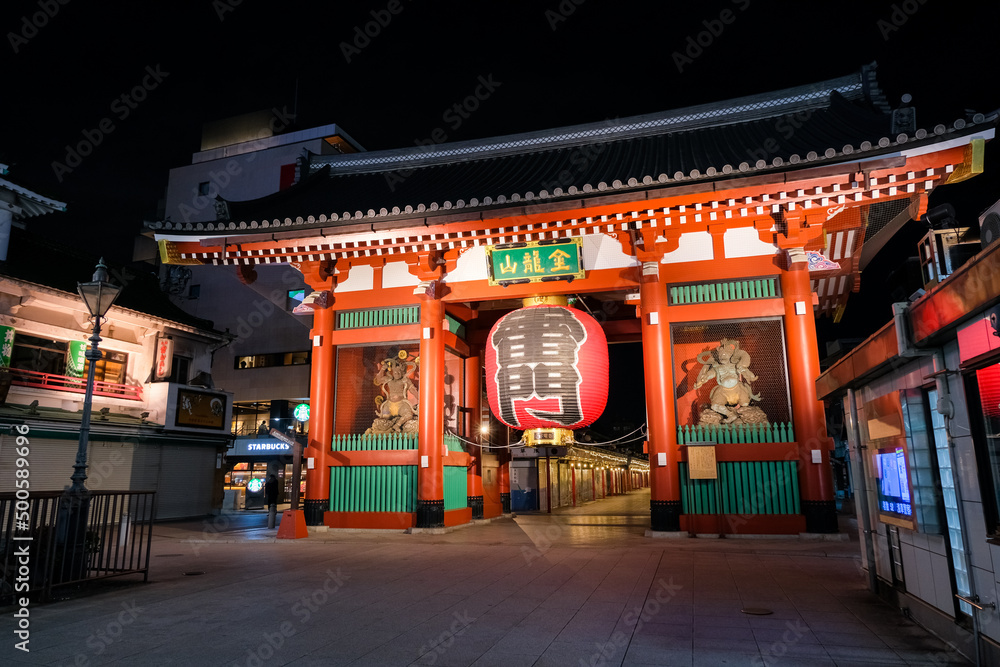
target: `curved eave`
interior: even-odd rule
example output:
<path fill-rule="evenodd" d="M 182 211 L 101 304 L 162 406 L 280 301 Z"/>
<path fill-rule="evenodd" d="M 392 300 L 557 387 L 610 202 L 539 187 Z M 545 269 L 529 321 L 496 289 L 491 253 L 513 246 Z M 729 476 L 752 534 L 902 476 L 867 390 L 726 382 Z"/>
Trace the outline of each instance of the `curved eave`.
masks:
<path fill-rule="evenodd" d="M 5 190 L 13 194 L 15 198 L 13 203 L 19 210 L 16 214 L 18 218 L 32 217 L 55 212 L 64 212 L 66 208 L 66 203 L 44 197 L 34 192 L 10 182 L 0 177 L 0 189 Z M 7 171 L 0 171 L 3 175 Z"/>
<path fill-rule="evenodd" d="M 988 115 L 977 114 L 971 122 L 956 120 L 950 128 L 938 124 L 930 131 L 919 129 L 912 136 L 900 134 L 894 138 L 882 137 L 876 142 L 865 141 L 858 146 L 829 147 L 821 154 L 814 151 L 803 156 L 793 155 L 788 159 L 775 158 L 769 163 L 760 159 L 752 165 L 745 161 L 735 167 L 727 164 L 670 175 L 663 173 L 605 180 L 553 188 L 552 193 L 545 190 L 497 194 L 483 193 L 482 198 L 419 202 L 400 205 L 380 205 L 378 210 L 315 211 L 311 214 L 202 223 L 175 223 L 170 220 L 146 223 L 151 230 L 202 237 L 227 236 L 234 232 L 244 234 L 252 230 L 272 232 L 294 231 L 364 224 L 377 224 L 381 227 L 403 225 L 408 221 L 458 214 L 467 218 L 495 216 L 497 211 L 526 205 L 557 209 L 594 199 L 618 195 L 630 199 L 643 192 L 692 186 L 708 190 L 715 184 L 754 176 L 779 178 L 783 174 L 793 174 L 801 170 L 835 166 L 847 163 L 860 163 L 897 156 L 907 157 L 967 144 L 976 138 L 992 139 L 1000 112 L 993 112 Z"/>

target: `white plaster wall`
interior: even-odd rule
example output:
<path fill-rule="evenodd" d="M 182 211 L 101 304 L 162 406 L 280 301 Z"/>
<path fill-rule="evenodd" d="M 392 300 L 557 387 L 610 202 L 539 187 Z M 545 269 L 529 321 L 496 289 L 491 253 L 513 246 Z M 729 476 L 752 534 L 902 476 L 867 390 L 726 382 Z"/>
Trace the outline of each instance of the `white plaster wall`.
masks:
<path fill-rule="evenodd" d="M 338 283 L 334 291 L 336 293 L 341 293 L 372 290 L 374 286 L 374 270 L 372 266 L 362 264 L 351 268 L 347 278 L 343 283 Z"/>
<path fill-rule="evenodd" d="M 679 248 L 671 253 L 666 253 L 660 263 L 664 264 L 710 260 L 714 259 L 713 243 L 711 235 L 707 231 L 682 234 L 679 239 Z"/>
<path fill-rule="evenodd" d="M 582 237 L 582 245 L 584 268 L 590 270 L 625 268 L 639 266 L 640 262 L 630 255 L 624 253 L 618 240 L 604 234 L 592 234 Z"/>
<path fill-rule="evenodd" d="M 488 279 L 488 266 L 485 246 L 475 246 L 469 248 L 462 253 L 457 260 L 455 270 L 448 273 L 444 279 L 444 283 L 456 283 L 468 281 L 483 280 Z"/>
<path fill-rule="evenodd" d="M 409 272 L 407 263 L 403 261 L 397 262 L 389 262 L 383 267 L 382 276 L 382 287 L 386 289 L 401 287 L 409 287 L 419 285 L 419 279 Z M 459 262 L 462 262 L 460 257 Z"/>
<path fill-rule="evenodd" d="M 725 258 L 733 258 L 757 256 L 767 256 L 774 255 L 778 249 L 772 244 L 761 241 L 757 230 L 752 227 L 741 227 L 743 228 L 727 229 L 723 235 Z"/>

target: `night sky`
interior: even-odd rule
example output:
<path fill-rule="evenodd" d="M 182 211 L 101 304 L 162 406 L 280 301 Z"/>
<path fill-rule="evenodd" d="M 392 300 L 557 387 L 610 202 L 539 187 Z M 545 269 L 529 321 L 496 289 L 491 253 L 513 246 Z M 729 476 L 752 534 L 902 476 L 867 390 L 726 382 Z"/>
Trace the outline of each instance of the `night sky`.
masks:
<path fill-rule="evenodd" d="M 451 142 L 656 112 L 805 84 L 854 73 L 863 65 L 878 60 L 880 83 L 894 107 L 903 93 L 913 94 L 918 128 L 951 123 L 970 109 L 985 112 L 1000 108 L 1000 3 L 940 1 L 800 3 L 729 0 L 695 3 L 618 3 L 576 0 L 529 2 L 421 2 L 406 0 L 324 3 L 205 0 L 190 3 L 6 0 L 2 7 L 0 161 L 11 165 L 10 180 L 69 204 L 69 212 L 29 221 L 32 229 L 127 262 L 133 237 L 156 213 L 170 167 L 187 164 L 199 146 L 201 123 L 266 108 L 297 115 L 295 130 L 336 122 L 369 150 L 410 146 L 443 132 Z M 885 300 L 884 279 L 914 250 L 920 227 L 912 222 L 862 279 L 862 294 L 853 296 L 843 326 L 820 325 L 824 337 L 867 335 L 890 316 L 872 316 Z M 939 189 L 930 204 L 954 203 L 963 224 L 974 225 L 979 212 L 1000 197 L 1000 150 L 994 141 L 987 153 L 987 174 L 964 184 Z M 456 113 L 455 108 L 486 81 L 491 89 L 472 112 Z"/>

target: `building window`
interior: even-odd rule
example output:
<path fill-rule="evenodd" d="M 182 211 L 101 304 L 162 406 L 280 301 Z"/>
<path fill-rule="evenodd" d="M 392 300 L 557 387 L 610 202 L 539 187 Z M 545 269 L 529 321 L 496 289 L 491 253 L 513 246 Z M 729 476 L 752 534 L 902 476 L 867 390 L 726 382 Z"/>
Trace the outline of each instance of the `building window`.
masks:
<path fill-rule="evenodd" d="M 175 354 L 172 358 L 171 372 L 166 381 L 181 384 L 187 384 L 190 377 L 190 366 L 192 359 L 188 357 L 180 356 Z"/>
<path fill-rule="evenodd" d="M 11 368 L 61 375 L 65 374 L 69 349 L 67 341 L 57 341 L 28 335 L 18 332 L 15 337 L 11 355 Z"/>
<path fill-rule="evenodd" d="M 310 363 L 310 351 L 296 352 L 274 353 L 255 355 L 249 355 L 239 356 L 234 359 L 234 368 L 238 370 L 271 367 L 291 366 L 298 365 L 305 365 Z"/>
<path fill-rule="evenodd" d="M 190 285 L 188 289 L 188 299 L 198 299 L 200 296 L 200 284 L 196 285 Z"/>
<path fill-rule="evenodd" d="M 958 492 L 952 465 L 951 448 L 948 439 L 947 426 L 944 418 L 936 409 L 931 409 L 929 422 L 940 475 L 940 489 L 943 501 L 945 519 L 947 530 L 947 543 L 951 551 L 952 571 L 952 583 L 955 590 L 960 594 L 967 597 L 971 596 L 970 579 L 967 556 L 958 500 Z M 930 406 L 936 406 L 938 399 L 938 392 L 932 389 L 927 391 L 927 401 Z M 967 602 L 960 602 L 958 607 L 961 612 L 971 616 L 972 608 Z"/>
<path fill-rule="evenodd" d="M 117 352 L 106 350 L 100 350 L 102 354 L 102 358 L 95 363 L 95 381 L 101 381 L 118 384 L 124 384 L 126 375 L 128 356 L 126 353 Z M 90 361 L 85 359 L 84 368 L 84 377 L 87 376 Z"/>
<path fill-rule="evenodd" d="M 210 191 L 210 182 L 206 181 L 207 182 L 200 182 L 198 185 L 198 194 L 201 196 L 208 196 Z"/>
<path fill-rule="evenodd" d="M 1000 362 L 975 370 L 973 375 L 967 376 L 966 389 L 974 440 L 977 445 L 977 455 L 984 514 L 990 536 L 995 539 L 1000 538 Z"/>

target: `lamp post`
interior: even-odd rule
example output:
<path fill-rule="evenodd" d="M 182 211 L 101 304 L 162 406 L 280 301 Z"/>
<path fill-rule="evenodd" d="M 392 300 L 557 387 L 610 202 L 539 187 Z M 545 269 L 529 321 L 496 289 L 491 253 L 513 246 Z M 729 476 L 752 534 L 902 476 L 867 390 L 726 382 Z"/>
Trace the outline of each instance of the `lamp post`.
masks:
<path fill-rule="evenodd" d="M 78 283 L 78 291 L 94 321 L 93 330 L 85 357 L 89 362 L 77 454 L 71 479 L 73 484 L 64 493 L 61 511 L 65 533 L 60 530 L 67 557 L 63 559 L 63 580 L 81 579 L 85 573 L 85 547 L 90 497 L 85 485 L 92 402 L 96 363 L 103 357 L 99 348 L 101 321 L 121 291 L 121 287 L 109 282 L 107 269 L 102 258 L 98 263 L 91 282 Z"/>

